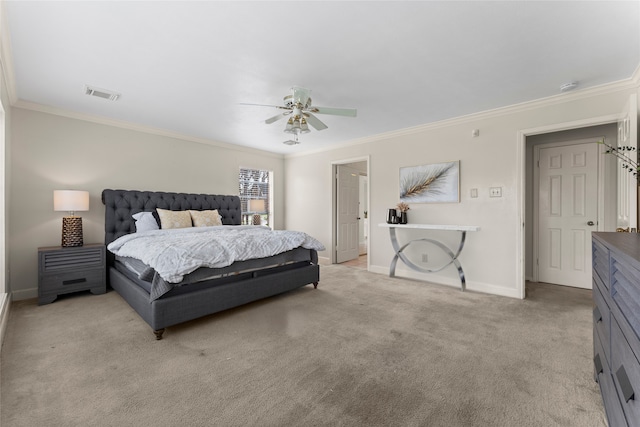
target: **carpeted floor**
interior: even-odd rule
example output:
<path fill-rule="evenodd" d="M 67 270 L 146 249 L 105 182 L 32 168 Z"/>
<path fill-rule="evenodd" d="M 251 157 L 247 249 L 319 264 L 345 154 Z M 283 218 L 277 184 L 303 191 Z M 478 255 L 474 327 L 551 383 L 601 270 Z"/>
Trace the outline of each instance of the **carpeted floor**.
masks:
<path fill-rule="evenodd" d="M 606 426 L 598 385 L 593 381 L 591 291 L 541 284 L 531 284 L 525 301 L 461 291 L 453 288 L 388 277 L 342 266 L 322 266 L 320 288 L 306 287 L 280 296 L 167 329 L 162 341 L 156 341 L 148 325 L 113 291 L 104 295 L 76 294 L 39 307 L 34 300 L 14 303 L 1 356 L 1 426 L 498 426 Z"/>

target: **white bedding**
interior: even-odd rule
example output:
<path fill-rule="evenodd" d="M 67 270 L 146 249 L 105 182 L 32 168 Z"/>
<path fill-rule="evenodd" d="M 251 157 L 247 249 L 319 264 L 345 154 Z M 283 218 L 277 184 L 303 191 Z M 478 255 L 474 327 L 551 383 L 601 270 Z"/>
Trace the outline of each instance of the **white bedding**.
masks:
<path fill-rule="evenodd" d="M 236 261 L 268 257 L 300 247 L 321 251 L 325 249 L 319 241 L 303 232 L 279 230 L 274 231 L 264 226 L 212 226 L 175 229 L 153 230 L 124 235 L 110 243 L 107 248 L 116 255 L 138 259 L 154 269 L 168 283 L 179 283 L 185 275 L 201 267 L 218 268 L 227 266 Z"/>

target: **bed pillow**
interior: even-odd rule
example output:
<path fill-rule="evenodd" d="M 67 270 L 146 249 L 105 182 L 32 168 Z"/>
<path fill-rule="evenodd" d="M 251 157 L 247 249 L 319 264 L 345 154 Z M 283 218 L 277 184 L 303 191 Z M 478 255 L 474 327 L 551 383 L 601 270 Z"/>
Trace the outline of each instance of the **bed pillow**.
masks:
<path fill-rule="evenodd" d="M 192 226 L 191 216 L 188 211 L 174 211 L 162 209 L 156 209 L 156 210 L 160 218 L 161 229 L 187 228 Z"/>
<path fill-rule="evenodd" d="M 158 224 L 152 212 L 140 212 L 131 216 L 135 219 L 136 232 L 139 232 L 151 230 L 155 230 L 159 229 Z"/>
<path fill-rule="evenodd" d="M 193 222 L 193 226 L 196 227 L 218 226 L 222 225 L 221 218 L 217 210 L 202 210 L 204 211 L 189 210 L 190 215 Z"/>

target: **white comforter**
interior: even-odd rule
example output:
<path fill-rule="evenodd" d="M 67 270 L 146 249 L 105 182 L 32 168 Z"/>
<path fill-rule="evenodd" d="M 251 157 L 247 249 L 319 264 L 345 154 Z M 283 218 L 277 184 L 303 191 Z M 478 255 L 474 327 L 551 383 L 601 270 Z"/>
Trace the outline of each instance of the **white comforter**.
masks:
<path fill-rule="evenodd" d="M 236 261 L 267 257 L 300 247 L 321 251 L 325 249 L 319 241 L 302 232 L 274 230 L 263 226 L 216 226 L 144 231 L 122 236 L 108 245 L 108 249 L 116 255 L 138 259 L 154 269 L 166 282 L 179 283 L 184 276 L 200 267 L 218 268 L 227 266 Z"/>

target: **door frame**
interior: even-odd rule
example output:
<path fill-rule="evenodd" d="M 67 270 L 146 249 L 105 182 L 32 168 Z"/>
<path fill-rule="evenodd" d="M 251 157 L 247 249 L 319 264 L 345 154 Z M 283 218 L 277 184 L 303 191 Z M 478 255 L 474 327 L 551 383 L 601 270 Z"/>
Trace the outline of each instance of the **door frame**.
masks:
<path fill-rule="evenodd" d="M 516 252 L 519 258 L 516 268 L 515 276 L 516 290 L 522 300 L 526 297 L 526 279 L 525 275 L 526 271 L 525 265 L 526 259 L 525 221 L 526 205 L 526 172 L 527 152 L 526 148 L 527 136 L 549 133 L 615 123 L 623 116 L 620 114 L 613 114 L 604 116 L 594 117 L 587 119 L 519 130 L 517 133 L 516 146 L 516 171 L 517 183 L 519 187 L 517 193 L 517 199 L 519 221 L 516 225 L 515 235 L 516 237 Z"/>
<path fill-rule="evenodd" d="M 7 200 L 6 160 L 6 149 L 7 143 L 6 128 L 6 111 L 0 98 L 0 199 L 0 346 L 2 345 L 7 327 L 10 307 L 11 303 L 11 296 L 9 292 L 7 269 L 8 265 L 7 242 L 7 215 L 6 211 L 7 207 Z"/>
<path fill-rule="evenodd" d="M 359 214 L 360 208 L 360 183 L 359 178 L 362 173 L 360 169 L 353 166 L 361 166 L 363 162 L 344 164 L 335 165 L 337 172 L 336 178 L 337 186 L 337 205 L 338 213 L 336 216 L 337 225 L 336 244 L 336 263 L 342 263 L 359 259 L 360 253 L 360 231 L 361 219 Z M 356 197 L 353 198 L 355 189 Z M 346 202 L 346 206 L 342 204 Z"/>
<path fill-rule="evenodd" d="M 332 212 L 331 219 L 332 229 L 331 238 L 332 238 L 330 254 L 330 264 L 336 264 L 337 260 L 337 218 L 338 210 L 337 212 L 338 189 L 336 175 L 337 177 L 337 166 L 351 163 L 366 162 L 366 168 L 369 184 L 367 188 L 366 200 L 369 207 L 369 213 L 371 209 L 371 203 L 370 199 L 371 189 L 370 155 L 333 161 L 330 163 L 331 169 L 332 204 Z M 370 243 L 371 239 L 368 239 L 367 244 L 367 271 L 370 267 Z M 370 236 L 370 221 L 369 223 L 368 235 Z"/>
<path fill-rule="evenodd" d="M 535 260 L 539 259 L 539 177 L 540 173 L 539 166 L 533 167 L 533 204 L 532 208 L 533 218 L 532 229 L 533 233 L 532 251 L 535 258 L 533 263 L 532 278 L 534 282 L 538 282 L 539 272 L 539 265 Z M 604 146 L 597 144 L 597 167 L 596 171 L 597 175 L 597 214 L 595 231 L 602 231 L 604 214 L 604 186 L 605 162 L 601 161 L 601 156 L 604 151 Z M 595 143 L 604 139 L 604 136 L 556 142 L 537 144 L 533 146 L 534 162 L 539 161 L 540 155 L 540 149 L 560 147 L 565 146 Z"/>

